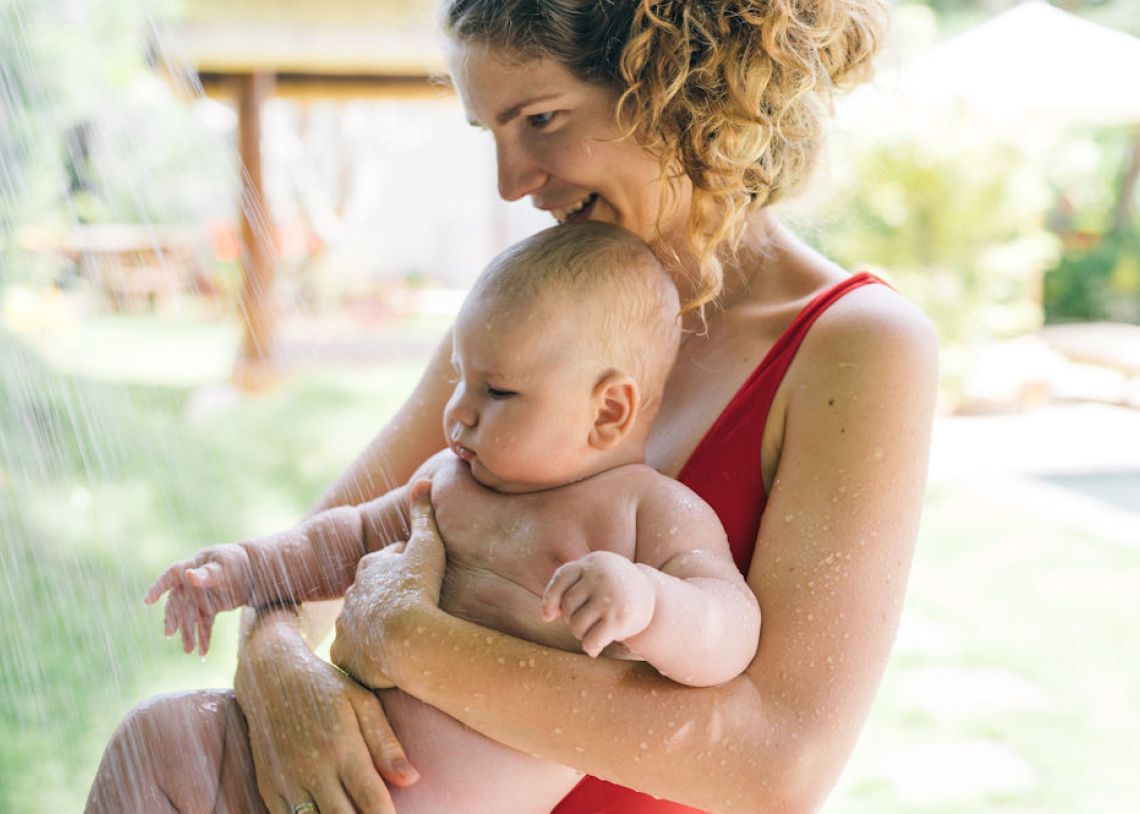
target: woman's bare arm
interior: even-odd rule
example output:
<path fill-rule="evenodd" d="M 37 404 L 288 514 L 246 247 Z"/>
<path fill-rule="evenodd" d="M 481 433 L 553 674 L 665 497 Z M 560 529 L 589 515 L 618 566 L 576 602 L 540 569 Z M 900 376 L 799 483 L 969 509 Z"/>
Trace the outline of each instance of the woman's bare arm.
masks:
<path fill-rule="evenodd" d="M 234 681 L 235 693 L 247 721 L 259 789 L 269 806 L 288 796 L 302 777 L 315 802 L 324 810 L 359 810 L 367 814 L 390 814 L 391 801 L 380 775 L 390 783 L 406 785 L 418 777 L 386 720 L 375 694 L 361 687 L 315 655 L 305 643 L 321 641 L 340 605 L 340 601 L 305 605 L 306 622 L 292 607 L 275 607 L 244 611 L 237 670 Z M 411 477 L 418 466 L 442 447 L 442 411 L 451 390 L 450 333 L 441 344 L 413 394 L 365 451 L 313 508 L 312 513 L 335 506 L 362 502 Z"/>
<path fill-rule="evenodd" d="M 885 290 L 870 294 L 852 293 L 816 323 L 789 375 L 787 422 L 782 454 L 748 580 L 762 607 L 763 626 L 758 654 L 744 675 L 718 688 L 680 688 L 642 664 L 588 658 L 535 645 L 456 619 L 409 595 L 405 606 L 373 620 L 383 631 L 379 659 L 395 684 L 488 736 L 519 749 L 661 797 L 716 811 L 814 811 L 829 792 L 856 741 L 887 660 L 900 615 L 921 506 L 936 385 L 936 347 L 926 319 Z"/>

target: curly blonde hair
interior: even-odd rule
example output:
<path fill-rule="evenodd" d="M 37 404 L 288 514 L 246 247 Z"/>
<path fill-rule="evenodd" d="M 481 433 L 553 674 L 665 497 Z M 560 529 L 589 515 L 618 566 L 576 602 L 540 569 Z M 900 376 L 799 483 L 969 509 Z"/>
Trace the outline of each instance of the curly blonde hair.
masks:
<path fill-rule="evenodd" d="M 687 235 L 697 263 L 688 272 L 692 294 L 684 308 L 691 311 L 715 299 L 723 286 L 723 253 L 738 248 L 749 212 L 779 199 L 807 178 L 823 141 L 823 122 L 835 90 L 851 87 L 869 77 L 871 62 L 887 30 L 887 0 L 621 0 L 443 0 L 443 26 L 457 42 L 478 42 L 528 58 L 555 58 L 581 81 L 609 86 L 621 93 L 615 114 L 624 129 L 660 161 L 664 195 L 676 193 L 679 168 L 694 186 Z"/>

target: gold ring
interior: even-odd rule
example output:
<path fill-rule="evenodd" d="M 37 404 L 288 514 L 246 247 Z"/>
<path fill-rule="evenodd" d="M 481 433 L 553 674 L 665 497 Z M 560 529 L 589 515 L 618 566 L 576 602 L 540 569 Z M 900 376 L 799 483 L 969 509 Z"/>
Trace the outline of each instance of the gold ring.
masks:
<path fill-rule="evenodd" d="M 319 809 L 313 801 L 305 801 L 294 806 L 291 810 L 291 814 L 319 814 Z"/>

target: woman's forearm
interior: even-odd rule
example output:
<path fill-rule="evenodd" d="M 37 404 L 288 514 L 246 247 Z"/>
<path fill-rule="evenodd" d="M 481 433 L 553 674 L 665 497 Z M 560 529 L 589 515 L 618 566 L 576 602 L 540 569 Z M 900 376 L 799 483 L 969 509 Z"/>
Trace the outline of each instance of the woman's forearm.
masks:
<path fill-rule="evenodd" d="M 795 714 L 774 698 L 764 697 L 755 683 L 744 675 L 722 686 L 696 689 L 667 680 L 646 664 L 588 657 L 548 648 L 501 634 L 436 611 L 407 614 L 388 653 L 397 650 L 393 678 L 399 687 L 491 738 L 515 748 L 663 798 L 717 812 L 809 811 L 814 804 L 802 797 L 803 747 L 814 740 L 795 725 Z M 414 646 L 421 636 L 432 646 Z M 456 665 L 478 665 L 458 671 Z"/>

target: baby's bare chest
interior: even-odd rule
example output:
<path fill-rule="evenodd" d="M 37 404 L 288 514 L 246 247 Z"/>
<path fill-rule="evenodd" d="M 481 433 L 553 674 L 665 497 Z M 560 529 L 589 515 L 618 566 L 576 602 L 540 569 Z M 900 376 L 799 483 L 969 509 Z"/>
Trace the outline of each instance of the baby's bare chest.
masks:
<path fill-rule="evenodd" d="M 513 634 L 555 646 L 576 647 L 576 640 L 558 625 L 541 621 L 541 596 L 555 569 L 592 551 L 607 550 L 633 559 L 636 540 L 636 486 L 625 478 L 600 476 L 565 487 L 529 495 L 505 495 L 487 490 L 473 480 L 463 464 L 458 462 L 433 476 L 433 503 L 448 557 L 441 606 L 449 612 Z"/>

